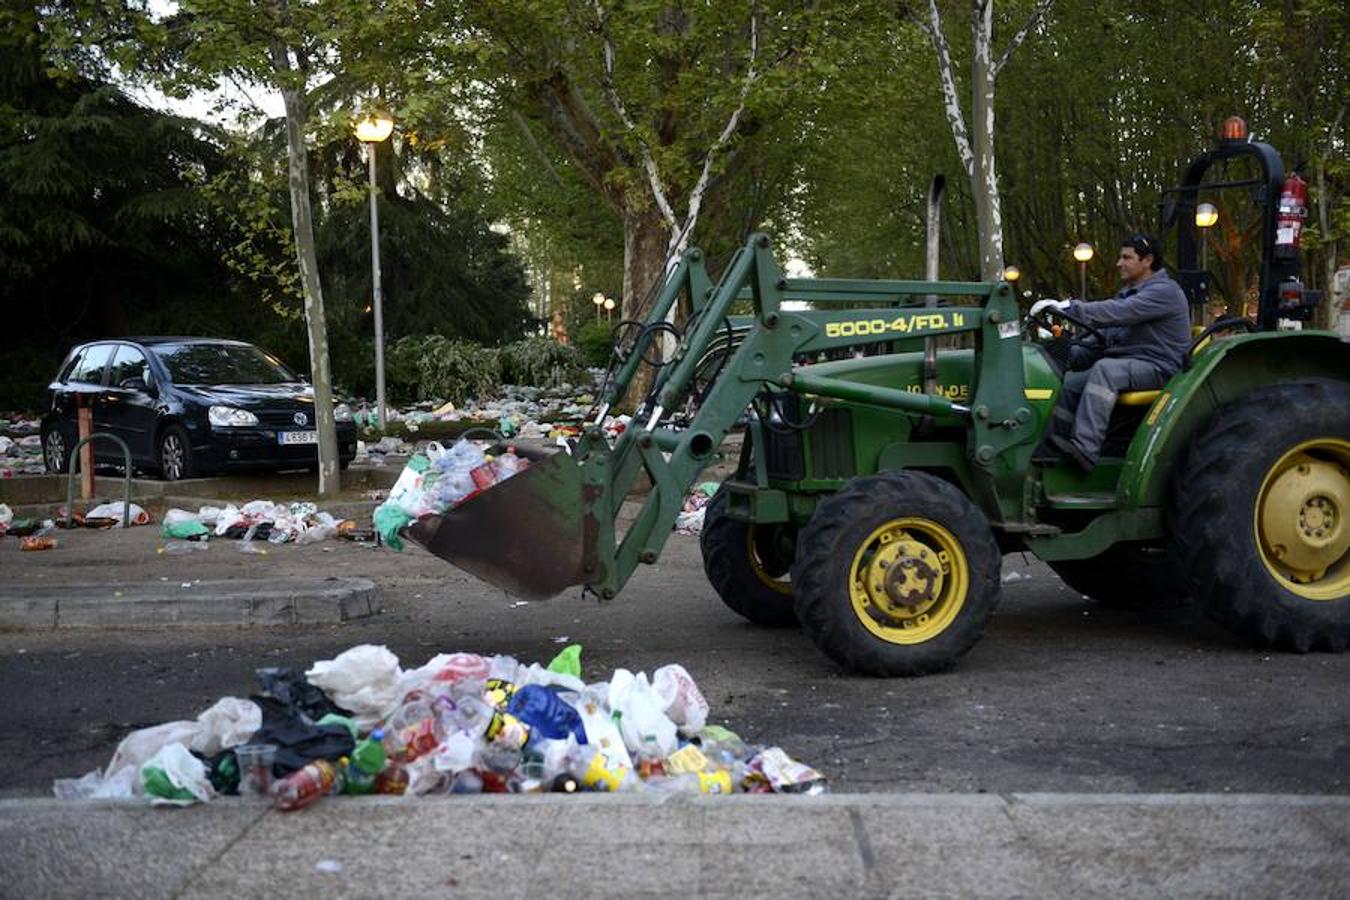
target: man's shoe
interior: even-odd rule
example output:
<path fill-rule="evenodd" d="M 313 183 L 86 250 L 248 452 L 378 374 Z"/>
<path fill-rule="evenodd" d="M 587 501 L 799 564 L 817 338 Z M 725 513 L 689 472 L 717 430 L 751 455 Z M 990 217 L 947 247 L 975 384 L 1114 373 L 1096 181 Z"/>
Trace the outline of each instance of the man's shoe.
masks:
<path fill-rule="evenodd" d="M 1073 462 L 1079 469 L 1085 473 L 1091 472 L 1096 465 L 1071 441 L 1058 435 L 1051 435 L 1048 442 L 1067 459 Z"/>

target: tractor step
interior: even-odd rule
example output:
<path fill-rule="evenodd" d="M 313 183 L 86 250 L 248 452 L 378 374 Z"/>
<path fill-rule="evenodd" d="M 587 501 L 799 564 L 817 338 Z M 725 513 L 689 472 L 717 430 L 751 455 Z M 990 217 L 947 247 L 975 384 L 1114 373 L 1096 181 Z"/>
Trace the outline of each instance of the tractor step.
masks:
<path fill-rule="evenodd" d="M 1101 509 L 1111 509 L 1117 505 L 1117 501 L 1115 491 L 1109 492 L 1083 492 L 1047 494 L 1046 501 L 1052 507 L 1058 509 L 1073 509 L 1078 510 Z"/>

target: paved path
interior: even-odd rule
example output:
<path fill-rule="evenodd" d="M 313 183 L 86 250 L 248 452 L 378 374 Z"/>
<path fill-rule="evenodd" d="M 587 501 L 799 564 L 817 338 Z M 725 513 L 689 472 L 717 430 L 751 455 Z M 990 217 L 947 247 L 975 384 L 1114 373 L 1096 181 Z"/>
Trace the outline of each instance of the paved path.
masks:
<path fill-rule="evenodd" d="M 1350 797 L 1254 795 L 896 795 L 652 799 L 644 796 L 486 796 L 404 800 L 400 798 L 331 799 L 303 812 L 286 814 L 236 800 L 187 809 L 31 800 L 0 801 L 0 895 L 18 897 L 376 897 L 623 897 L 1192 897 L 1196 896 L 1338 898 L 1350 895 Z"/>

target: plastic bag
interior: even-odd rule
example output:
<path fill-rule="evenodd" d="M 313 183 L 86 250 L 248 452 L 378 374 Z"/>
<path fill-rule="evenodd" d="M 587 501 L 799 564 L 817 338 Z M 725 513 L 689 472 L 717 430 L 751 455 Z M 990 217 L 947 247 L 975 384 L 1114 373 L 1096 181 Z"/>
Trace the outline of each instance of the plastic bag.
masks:
<path fill-rule="evenodd" d="M 619 727 L 626 747 L 633 752 L 640 750 L 650 752 L 653 747 L 662 758 L 677 748 L 676 725 L 664 714 L 665 702 L 652 688 L 644 673 L 634 674 L 627 669 L 617 669 L 611 679 L 608 699 L 610 709 L 621 714 Z"/>
<path fill-rule="evenodd" d="M 210 530 L 197 515 L 184 510 L 175 508 L 167 511 L 162 520 L 161 531 L 162 537 L 177 539 L 190 539 L 195 537 L 210 535 Z"/>
<path fill-rule="evenodd" d="M 155 804 L 187 805 L 197 801 L 208 802 L 216 796 L 207 777 L 207 768 L 201 760 L 192 755 L 182 743 L 173 743 L 165 746 L 141 767 L 142 788 L 145 795 L 153 797 Z"/>
<path fill-rule="evenodd" d="M 387 501 L 374 510 L 373 523 L 383 542 L 396 551 L 402 551 L 403 543 L 399 535 L 400 530 L 412 521 L 412 517 L 397 505 Z"/>
<path fill-rule="evenodd" d="M 581 664 L 580 659 L 582 651 L 582 644 L 571 644 L 558 653 L 548 664 L 547 669 L 552 672 L 569 675 L 580 679 L 581 673 Z"/>
<path fill-rule="evenodd" d="M 86 512 L 85 519 L 97 519 L 104 518 L 117 520 L 115 527 L 121 527 L 124 507 L 123 500 L 109 503 L 101 504 Z M 130 505 L 128 521 L 131 526 L 147 525 L 151 519 L 147 512 L 137 504 L 133 503 Z"/>
<path fill-rule="evenodd" d="M 213 757 L 225 749 L 246 743 L 262 724 L 262 712 L 255 702 L 239 698 L 227 697 L 221 699 L 208 709 L 199 715 L 197 721 L 200 726 L 198 733 L 190 740 L 190 749 L 208 757 Z"/>
<path fill-rule="evenodd" d="M 710 707 L 708 702 L 688 672 L 680 664 L 672 664 L 659 668 L 653 675 L 653 689 L 663 700 L 665 714 L 688 734 L 700 732 L 705 726 Z"/>
<path fill-rule="evenodd" d="M 122 768 L 131 767 L 136 771 L 168 744 L 190 742 L 196 735 L 201 726 L 197 721 L 174 721 L 131 732 L 119 743 L 104 773 L 110 778 Z"/>
<path fill-rule="evenodd" d="M 56 779 L 53 783 L 53 795 L 59 800 L 129 799 L 135 796 L 140 783 L 138 769 L 131 766 L 127 766 L 107 778 L 101 770 L 94 769 L 77 779 Z"/>
<path fill-rule="evenodd" d="M 557 689 L 539 685 L 526 685 L 518 689 L 511 698 L 506 710 L 529 727 L 531 735 L 555 740 L 565 738 L 570 734 L 576 737 L 579 743 L 586 743 L 586 733 L 577 710 L 560 697 Z"/>
<path fill-rule="evenodd" d="M 339 705 L 345 708 L 364 730 L 371 728 L 396 707 L 402 696 L 399 690 L 400 678 L 402 674 L 397 656 L 383 646 L 364 644 L 349 649 L 333 659 L 316 662 L 305 674 L 309 682 L 322 689 Z"/>
<path fill-rule="evenodd" d="M 350 756 L 356 745 L 348 728 L 344 724 L 317 725 L 304 719 L 296 709 L 270 697 L 254 697 L 254 701 L 262 709 L 262 725 L 252 736 L 251 743 L 276 745 L 273 768 L 274 776 L 283 777 L 316 760 L 322 759 L 335 762 L 344 756 Z"/>

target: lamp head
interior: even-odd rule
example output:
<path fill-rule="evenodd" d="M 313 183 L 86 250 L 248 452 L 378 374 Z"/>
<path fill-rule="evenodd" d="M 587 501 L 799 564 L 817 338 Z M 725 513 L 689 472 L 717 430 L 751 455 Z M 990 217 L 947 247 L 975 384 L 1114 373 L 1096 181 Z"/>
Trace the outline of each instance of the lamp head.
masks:
<path fill-rule="evenodd" d="M 1094 248 L 1088 242 L 1081 242 L 1074 247 L 1072 252 L 1074 259 L 1081 263 L 1085 263 L 1091 260 L 1094 255 Z"/>
<path fill-rule="evenodd" d="M 599 292 L 594 292 L 592 299 L 593 304 L 597 306 L 597 308 L 604 304 L 605 300 L 603 293 Z"/>
<path fill-rule="evenodd" d="M 390 114 L 380 111 L 371 111 L 354 124 L 354 131 L 357 139 L 365 143 L 379 143 L 387 139 L 392 133 L 394 122 Z"/>
<path fill-rule="evenodd" d="M 1020 269 L 1014 265 L 1008 265 L 1003 271 L 1003 279 L 1008 282 L 1015 284 L 1020 278 Z"/>
<path fill-rule="evenodd" d="M 1218 222 L 1219 214 L 1216 205 L 1206 202 L 1201 204 L 1196 208 L 1194 220 L 1196 226 L 1200 228 L 1208 228 L 1213 226 Z"/>

